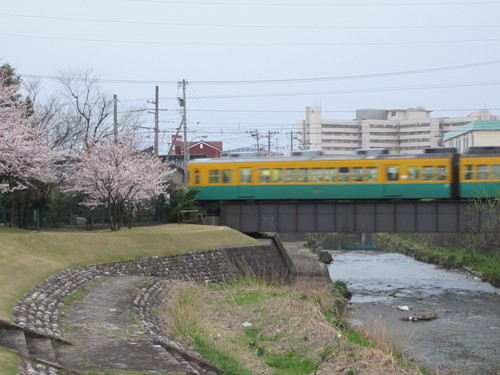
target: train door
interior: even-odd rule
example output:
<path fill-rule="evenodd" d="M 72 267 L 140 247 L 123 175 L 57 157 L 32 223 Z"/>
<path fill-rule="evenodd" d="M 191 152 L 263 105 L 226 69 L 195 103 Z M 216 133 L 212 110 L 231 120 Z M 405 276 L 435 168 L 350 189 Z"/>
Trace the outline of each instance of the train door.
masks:
<path fill-rule="evenodd" d="M 238 199 L 255 199 L 254 183 L 252 173 L 252 168 L 248 167 L 249 168 L 239 168 L 238 171 L 237 182 L 238 180 Z"/>
<path fill-rule="evenodd" d="M 398 165 L 386 165 L 384 168 L 384 181 L 383 194 L 385 198 L 397 198 L 402 196 L 401 186 L 400 181 L 401 177 L 400 172 L 401 174 L 401 167 Z"/>

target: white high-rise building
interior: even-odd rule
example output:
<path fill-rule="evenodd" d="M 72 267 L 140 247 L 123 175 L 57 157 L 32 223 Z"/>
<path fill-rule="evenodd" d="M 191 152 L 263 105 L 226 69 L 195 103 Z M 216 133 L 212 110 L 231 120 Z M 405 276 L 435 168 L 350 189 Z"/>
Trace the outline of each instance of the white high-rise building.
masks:
<path fill-rule="evenodd" d="M 321 150 L 326 154 L 353 154 L 357 149 L 380 148 L 388 148 L 392 154 L 416 153 L 423 148 L 443 146 L 442 140 L 444 133 L 476 120 L 489 121 L 497 120 L 498 116 L 492 116 L 489 111 L 483 110 L 472 113 L 465 117 L 455 118 L 431 118 L 430 111 L 422 107 L 391 109 L 364 109 L 356 111 L 356 120 L 345 120 L 323 119 L 321 106 L 306 107 L 305 120 L 298 120 L 295 125 L 300 131 L 299 139 L 302 149 L 309 150 Z"/>

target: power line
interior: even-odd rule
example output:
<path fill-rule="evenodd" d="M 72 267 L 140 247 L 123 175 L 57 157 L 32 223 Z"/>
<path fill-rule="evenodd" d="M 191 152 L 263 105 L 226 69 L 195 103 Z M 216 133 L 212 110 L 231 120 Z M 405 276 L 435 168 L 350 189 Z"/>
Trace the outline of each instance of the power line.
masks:
<path fill-rule="evenodd" d="M 135 25 L 160 26 L 191 27 L 224 28 L 239 28 L 246 29 L 250 28 L 257 29 L 298 29 L 323 30 L 365 30 L 384 29 L 388 30 L 407 29 L 477 29 L 500 28 L 500 25 L 483 25 L 479 24 L 473 25 L 401 25 L 397 26 L 379 25 L 352 25 L 348 26 L 328 25 L 274 25 L 236 24 L 212 24 L 190 23 L 166 22 L 140 21 L 134 21 L 110 19 L 81 18 L 77 17 L 60 17 L 7 13 L 0 12 L 0 16 L 4 16 L 26 18 L 78 22 L 92 22 L 97 23 Z"/>
<path fill-rule="evenodd" d="M 361 3 L 357 2 L 341 3 L 295 3 L 285 2 L 281 3 L 271 2 L 262 3 L 252 2 L 237 2 L 233 1 L 229 2 L 217 1 L 186 1 L 164 0 L 123 0 L 121 1 L 148 3 L 169 4 L 192 5 L 204 5 L 245 6 L 268 6 L 305 7 L 364 7 L 407 6 L 438 6 L 461 5 L 500 5 L 500 1 L 459 1 L 445 2 L 441 1 L 437 2 L 384 2 L 365 2 Z"/>
<path fill-rule="evenodd" d="M 475 68 L 485 66 L 500 64 L 500 60 L 490 60 L 475 63 L 418 69 L 366 74 L 337 76 L 302 78 L 273 79 L 265 80 L 237 80 L 231 81 L 227 80 L 215 81 L 190 81 L 191 85 L 238 85 L 271 84 L 309 83 L 314 82 L 362 79 L 375 78 L 381 78 L 397 76 L 421 74 L 455 70 Z M 173 84 L 177 85 L 178 81 L 164 80 L 144 80 L 122 79 L 108 79 L 98 78 L 97 82 L 108 83 L 139 84 Z M 57 80 L 59 76 L 49 75 L 19 74 L 19 76 L 40 79 L 46 79 Z M 74 77 L 72 79 L 77 80 L 80 78 Z M 161 98 L 164 99 L 174 99 L 172 98 Z M 128 100 L 120 100 L 124 102 Z M 191 98 L 196 99 L 197 97 Z"/>
<path fill-rule="evenodd" d="M 273 43 L 265 42 L 255 43 L 233 42 L 189 42 L 167 41 L 140 41 L 84 38 L 64 37 L 23 34 L 1 33 L 0 36 L 23 38 L 41 39 L 101 43 L 153 45 L 201 46 L 226 47 L 274 47 L 337 47 L 360 46 L 380 46 L 403 45 L 416 45 L 470 43 L 487 43 L 500 41 L 498 38 L 482 39 L 437 40 L 417 41 L 403 41 L 393 42 L 389 41 L 373 42 L 312 42 L 290 43 Z"/>

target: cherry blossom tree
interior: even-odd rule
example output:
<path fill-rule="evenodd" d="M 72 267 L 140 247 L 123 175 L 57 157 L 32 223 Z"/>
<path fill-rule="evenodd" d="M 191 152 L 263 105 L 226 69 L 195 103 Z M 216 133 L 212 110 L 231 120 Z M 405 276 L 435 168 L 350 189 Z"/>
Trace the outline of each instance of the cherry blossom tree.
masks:
<path fill-rule="evenodd" d="M 19 82 L 11 82 L 11 77 L 0 70 L 0 195 L 26 189 L 35 182 L 54 182 L 56 178 L 54 165 L 61 159 L 61 153 L 51 147 L 44 133 L 38 125 L 37 117 L 32 112 L 29 107 L 29 103 L 19 100 Z"/>
<path fill-rule="evenodd" d="M 68 181 L 70 186 L 69 190 L 83 192 L 87 198 L 85 204 L 91 206 L 103 205 L 107 207 L 111 231 L 120 229 L 120 215 L 131 212 L 136 208 L 162 193 L 167 188 L 166 179 L 170 172 L 167 166 L 155 155 L 139 151 L 131 137 L 121 137 L 116 143 L 112 137 L 98 139 L 82 151 L 81 155 L 75 159 Z"/>

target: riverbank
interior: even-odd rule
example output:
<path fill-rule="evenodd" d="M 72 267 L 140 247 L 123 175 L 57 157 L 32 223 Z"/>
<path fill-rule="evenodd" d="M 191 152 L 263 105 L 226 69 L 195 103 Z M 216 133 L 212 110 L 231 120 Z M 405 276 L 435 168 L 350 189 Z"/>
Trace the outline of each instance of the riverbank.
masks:
<path fill-rule="evenodd" d="M 301 372 L 320 374 L 330 368 L 342 374 L 371 373 L 416 374 L 420 373 L 416 368 L 398 359 L 395 355 L 379 349 L 348 328 L 342 313 L 345 302 L 338 293 L 332 293 L 332 284 L 325 272 L 325 266 L 309 255 L 300 242 L 289 253 L 294 258 L 296 282 L 289 284 L 280 279 L 273 282 L 256 281 L 252 276 L 220 285 L 205 284 L 199 285 L 188 284 L 186 288 L 200 288 L 201 294 L 189 289 L 187 296 L 200 296 L 193 302 L 215 301 L 216 314 L 208 315 L 209 306 L 191 305 L 187 311 L 179 315 L 184 319 L 199 311 L 202 321 L 211 323 L 223 320 L 226 325 L 200 343 L 209 343 L 209 353 L 203 353 L 212 361 L 216 361 L 209 355 L 225 332 L 237 327 L 244 330 L 236 333 L 235 340 L 241 344 L 242 337 L 248 337 L 254 344 L 246 341 L 245 345 L 252 346 L 251 355 L 256 351 L 257 360 L 262 360 L 270 373 L 289 375 L 298 363 L 305 366 Z M 34 276 L 36 280 L 57 271 L 56 266 L 66 268 L 71 264 L 89 264 L 102 263 L 107 259 L 123 260 L 143 256 L 155 256 L 162 251 L 168 254 L 190 253 L 196 243 L 203 248 L 211 247 L 208 240 L 212 239 L 219 243 L 242 241 L 256 243 L 253 239 L 226 228 L 175 225 L 167 228 L 145 228 L 143 233 L 137 229 L 112 234 L 114 241 L 109 239 L 110 231 L 95 235 L 67 233 L 35 233 L 12 230 L 1 232 L 2 239 L 9 239 L 8 246 L 0 245 L 4 262 L 8 260 L 17 270 L 18 285 L 28 285 Z M 0 368 L 3 374 L 17 374 L 17 357 L 0 348 Z M 30 313 L 27 319 L 38 318 L 38 309 L 33 302 L 56 291 L 57 288 L 49 288 L 48 294 L 35 292 L 26 306 L 29 311 L 35 306 L 37 313 Z M 226 315 L 226 319 L 220 320 L 219 316 L 226 314 L 228 305 L 245 314 L 240 317 L 253 326 L 244 327 L 237 324 L 239 317 Z M 119 319 L 131 319 L 131 327 L 136 327 L 137 323 L 125 307 L 112 307 L 106 312 L 128 312 Z M 72 302 L 78 310 L 85 293 L 77 293 Z M 256 343 L 272 342 L 267 352 Z M 243 353 L 243 349 L 237 346 L 229 349 L 230 353 Z M 101 318 L 94 317 L 89 327 L 96 326 Z M 140 245 L 149 237 L 153 237 L 145 248 Z M 106 279 L 114 273 L 110 270 L 101 276 Z M 85 331 L 88 324 L 80 323 L 79 327 Z M 155 316 L 160 311 L 155 309 L 148 315 Z M 254 251 L 246 251 L 248 256 L 256 256 Z M 128 277 L 121 267 L 120 277 Z M 21 293 L 23 291 L 13 288 L 11 292 Z M 8 273 L 8 264 L 1 263 Z M 39 316 L 43 319 L 47 315 L 46 311 Z M 99 301 L 106 301 L 107 297 L 99 297 Z M 127 283 L 123 290 L 131 289 Z M 85 266 L 77 269 L 85 272 Z M 215 349 L 216 358 L 220 353 Z M 146 265 L 140 263 L 141 270 Z M 203 346 L 197 350 L 203 351 Z"/>
<path fill-rule="evenodd" d="M 493 250 L 487 253 L 482 253 L 475 251 L 470 247 L 459 246 L 467 242 L 458 238 L 464 234 L 447 235 L 420 234 L 377 234 L 373 236 L 373 242 L 379 247 L 389 251 L 402 253 L 424 262 L 438 265 L 448 269 L 462 269 L 471 273 L 475 276 L 490 283 L 496 287 L 500 287 L 500 252 Z M 448 246 L 451 242 L 455 245 L 452 247 Z M 454 241 L 449 240 L 450 235 Z"/>
<path fill-rule="evenodd" d="M 196 350 L 229 374 L 238 375 L 263 374 L 291 375 L 306 374 L 326 375 L 335 374 L 429 374 L 404 360 L 400 352 L 389 346 L 381 347 L 363 337 L 349 327 L 345 299 L 334 289 L 326 267 L 300 242 L 283 243 L 295 266 L 291 285 L 280 281 L 268 282 L 250 278 L 232 281 L 222 285 L 179 285 L 162 307 L 161 316 L 165 327 L 169 327 L 175 335 L 182 338 Z"/>

